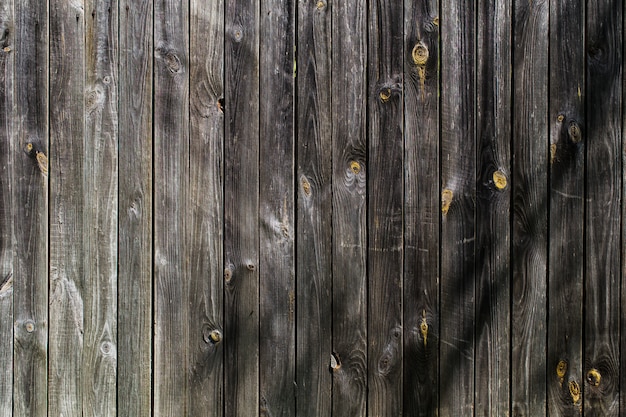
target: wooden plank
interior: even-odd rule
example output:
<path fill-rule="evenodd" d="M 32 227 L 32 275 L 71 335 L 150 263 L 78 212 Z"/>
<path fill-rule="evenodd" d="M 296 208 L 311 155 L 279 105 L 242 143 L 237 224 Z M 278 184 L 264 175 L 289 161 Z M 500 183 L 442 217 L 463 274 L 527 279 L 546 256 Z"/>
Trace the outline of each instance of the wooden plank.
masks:
<path fill-rule="evenodd" d="M 403 14 L 402 2 L 378 0 L 369 2 L 368 19 L 369 28 L 368 55 L 368 163 L 367 202 L 368 232 L 367 274 L 368 278 L 368 359 L 368 415 L 402 415 L 402 387 L 403 339 L 402 324 L 403 199 Z"/>
<path fill-rule="evenodd" d="M 367 208 L 366 204 L 367 144 L 367 74 L 366 70 L 367 54 L 367 9 L 365 1 L 337 2 L 331 6 L 333 35 L 332 40 L 332 170 L 334 174 L 332 182 L 332 350 L 337 365 L 333 368 L 332 414 L 338 416 L 365 416 L 367 411 Z"/>
<path fill-rule="evenodd" d="M 510 256 L 511 160 L 511 120 L 510 105 L 511 101 L 512 1 L 485 0 L 477 3 L 476 124 L 477 156 L 476 245 L 475 266 L 476 270 L 475 391 L 475 404 L 476 416 L 508 416 L 510 408 Z"/>
<path fill-rule="evenodd" d="M 186 221 L 189 175 L 189 62 L 188 58 L 189 36 L 188 28 L 189 20 L 188 2 L 180 2 L 176 0 L 164 0 L 154 4 L 154 89 L 153 94 L 154 118 L 153 122 L 154 158 L 154 182 L 154 237 L 153 241 L 154 307 L 153 412 L 155 416 L 170 416 L 188 415 L 188 376 L 190 335 L 188 326 L 190 315 L 189 304 L 190 279 L 187 258 L 189 254 L 186 243 L 188 226 Z"/>
<path fill-rule="evenodd" d="M 119 153 L 118 158 L 119 189 L 118 246 L 118 344 L 117 348 L 118 398 L 118 414 L 130 417 L 148 417 L 152 415 L 152 299 L 152 223 L 153 217 L 152 138 L 153 24 L 152 1 L 121 0 L 119 4 L 119 76 L 118 88 L 120 112 L 118 116 Z"/>
<path fill-rule="evenodd" d="M 405 13 L 404 30 L 404 99 L 405 113 L 404 132 L 405 152 L 404 253 L 404 292 L 403 296 L 404 316 L 403 409 L 406 416 L 435 416 L 438 410 L 439 314 L 439 222 L 440 202 L 439 180 L 439 30 L 438 23 L 439 1 L 433 0 L 418 2 L 406 0 L 404 6 Z"/>
<path fill-rule="evenodd" d="M 225 415 L 250 417 L 259 415 L 259 241 L 259 35 L 259 2 L 246 3 L 228 0 L 225 5 L 225 101 L 224 226 L 224 259 L 225 293 L 224 322 L 225 378 Z"/>
<path fill-rule="evenodd" d="M 620 283 L 620 235 L 618 231 L 621 223 L 622 139 L 622 119 L 618 109 L 622 109 L 623 39 L 623 3 L 603 0 L 587 4 L 586 48 L 587 54 L 587 78 L 586 99 L 587 107 L 586 152 L 586 195 L 585 282 L 584 373 L 586 380 L 583 403 L 585 416 L 618 416 L 625 408 L 620 402 L 620 336 L 620 295 L 618 290 Z"/>
<path fill-rule="evenodd" d="M 296 372 L 297 384 L 296 415 L 305 415 L 314 409 L 319 416 L 331 416 L 332 377 L 329 370 L 332 347 L 332 303 L 332 213 L 331 104 L 331 20 L 328 3 L 324 1 L 301 3 L 298 8 L 297 59 L 294 63 L 294 76 L 297 69 L 296 95 L 297 99 L 297 167 L 296 180 L 298 185 L 297 222 L 298 230 L 296 264 L 297 269 L 296 322 L 297 340 L 296 355 L 298 364 Z"/>
<path fill-rule="evenodd" d="M 541 416 L 546 414 L 546 353 L 547 227 L 548 128 L 547 124 L 548 104 L 548 24 L 549 2 L 544 0 L 529 2 L 516 2 L 514 13 L 514 77 L 513 92 L 514 96 L 513 155 L 513 209 L 512 280 L 512 326 L 511 397 L 513 414 L 521 416 Z"/>
<path fill-rule="evenodd" d="M 85 227 L 83 235 L 85 284 L 83 294 L 85 317 L 83 341 L 82 367 L 83 407 L 85 415 L 107 416 L 112 417 L 117 415 L 116 399 L 117 389 L 117 265 L 118 197 L 117 78 L 117 8 L 112 0 L 87 0 L 84 7 L 90 12 L 85 21 L 86 38 L 85 95 L 84 202 L 83 220 Z"/>
<path fill-rule="evenodd" d="M 295 415 L 295 293 L 295 262 L 294 173 L 294 110 L 295 2 L 279 0 L 267 0 L 261 4 L 260 39 L 260 106 L 259 110 L 260 128 L 260 157 L 259 186 L 261 191 L 259 205 L 260 242 L 259 246 L 260 314 L 259 374 L 260 414 L 271 416 L 288 416 Z"/>
<path fill-rule="evenodd" d="M 441 2 L 442 45 L 441 66 L 442 87 L 441 96 L 441 254 L 440 391 L 440 413 L 442 417 L 449 416 L 470 415 L 474 406 L 474 331 L 475 319 L 474 302 L 476 281 L 475 268 L 476 167 L 475 108 L 475 48 L 474 44 L 475 28 L 475 2 L 471 0 L 461 1 L 452 0 Z"/>
<path fill-rule="evenodd" d="M 12 143 L 14 99 L 13 85 L 15 74 L 15 66 L 13 49 L 14 45 L 14 37 L 13 28 L 15 27 L 13 1 L 7 0 L 0 2 L 0 50 L 0 116 L 0 196 L 0 262 L 0 325 L 0 388 L 0 417 L 13 417 L 13 342 L 14 338 L 13 327 L 13 269 L 14 235 L 13 230 L 14 208 L 11 190 L 13 181 L 13 152 L 20 152 L 12 149 Z"/>
<path fill-rule="evenodd" d="M 202 416 L 208 413 L 213 416 L 223 416 L 223 345 L 222 341 L 223 323 L 223 152 L 224 134 L 223 98 L 224 90 L 223 72 L 224 58 L 224 1 L 207 2 L 195 0 L 190 2 L 190 64 L 190 186 L 188 206 L 190 225 L 188 235 L 189 253 L 201 255 L 191 257 L 190 269 L 190 359 L 189 416 Z"/>
<path fill-rule="evenodd" d="M 11 150 L 13 169 L 12 198 L 15 247 L 13 266 L 13 320 L 14 325 L 13 362 L 13 413 L 17 416 L 47 416 L 48 366 L 48 184 L 47 178 L 48 132 L 48 41 L 48 6 L 39 2 L 24 1 L 15 3 L 15 50 L 20 52 L 15 56 L 15 75 L 14 82 L 16 118 L 12 130 L 13 142 Z"/>
<path fill-rule="evenodd" d="M 548 415 L 582 415 L 583 359 L 582 353 L 584 245 L 584 160 L 585 152 L 581 134 L 584 123 L 584 29 L 584 3 L 552 0 L 550 4 L 550 45 L 559 45 L 550 49 L 550 98 L 549 111 L 551 160 L 550 167 L 549 267 L 548 280 L 549 293 L 548 350 L 547 364 Z"/>

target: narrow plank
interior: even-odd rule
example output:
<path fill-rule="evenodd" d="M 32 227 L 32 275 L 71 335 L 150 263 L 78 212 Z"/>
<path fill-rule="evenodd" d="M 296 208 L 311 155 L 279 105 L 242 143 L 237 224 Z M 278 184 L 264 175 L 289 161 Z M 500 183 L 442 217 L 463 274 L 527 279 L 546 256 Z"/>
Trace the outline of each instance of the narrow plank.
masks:
<path fill-rule="evenodd" d="M 198 254 L 190 259 L 190 359 L 189 416 L 223 415 L 223 302 L 223 161 L 224 125 L 223 104 L 224 85 L 223 76 L 224 54 L 224 1 L 215 1 L 208 4 L 201 0 L 192 0 L 190 4 L 190 69 L 190 170 L 188 247 L 191 254 Z"/>
<path fill-rule="evenodd" d="M 0 417 L 13 417 L 13 338 L 13 254 L 14 250 L 13 225 L 13 199 L 11 191 L 13 181 L 12 146 L 12 139 L 14 97 L 13 86 L 15 70 L 14 54 L 12 50 L 14 46 L 14 14 L 13 1 L 5 0 L 0 3 L 0 50 L 0 116 L 0 196 L 0 262 L 0 315 L 1 319 L 0 324 L 0 378 Z"/>
<path fill-rule="evenodd" d="M 368 80 L 368 167 L 367 196 L 368 230 L 367 265 L 368 287 L 368 327 L 367 331 L 368 347 L 368 415 L 402 415 L 402 365 L 403 361 L 402 302 L 403 232 L 403 64 L 403 13 L 402 2 L 378 0 L 368 3 Z"/>
<path fill-rule="evenodd" d="M 11 131 L 13 143 L 11 149 L 13 172 L 12 195 L 15 248 L 13 263 L 13 320 L 14 325 L 13 362 L 13 413 L 17 416 L 47 416 L 48 370 L 48 182 L 47 171 L 48 139 L 48 32 L 48 15 L 47 4 L 34 1 L 14 2 L 15 12 L 15 50 L 20 52 L 15 55 L 14 100 L 16 118 Z"/>
<path fill-rule="evenodd" d="M 187 206 L 189 175 L 189 16 L 188 3 L 175 0 L 165 0 L 154 3 L 154 82 L 153 101 L 154 111 L 153 130 L 154 152 L 154 181 L 153 242 L 154 328 L 153 387 L 153 412 L 156 417 L 165 416 L 171 417 L 188 414 L 188 376 L 190 338 L 188 325 L 190 316 L 189 304 L 190 279 L 187 258 L 189 254 L 186 243 L 187 235 Z"/>
<path fill-rule="evenodd" d="M 477 151 L 476 248 L 475 262 L 476 272 L 475 408 L 477 416 L 508 416 L 510 408 L 510 246 L 511 168 L 511 116 L 510 111 L 511 97 L 512 11 L 512 1 L 485 0 L 477 3 L 476 128 Z"/>
<path fill-rule="evenodd" d="M 439 203 L 440 199 L 439 182 L 439 29 L 438 24 L 439 0 L 431 0 L 419 3 L 407 0 L 404 3 L 404 104 L 405 108 L 404 137 L 405 147 L 404 258 L 404 293 L 403 297 L 404 315 L 403 409 L 406 416 L 433 416 L 437 414 L 438 406 L 439 318 Z"/>
<path fill-rule="evenodd" d="M 118 196 L 117 79 L 117 30 L 118 24 L 116 3 L 110 0 L 85 0 L 85 7 L 90 13 L 85 20 L 85 89 L 85 98 L 84 201 L 83 221 L 86 226 L 83 234 L 84 250 L 84 270 L 86 278 L 83 294 L 85 318 L 83 339 L 84 347 L 82 358 L 83 416 L 117 416 L 116 396 L 117 392 L 117 287 Z"/>
<path fill-rule="evenodd" d="M 587 106 L 586 153 L 586 195 L 585 280 L 584 375 L 586 379 L 583 402 L 585 416 L 617 416 L 625 409 L 619 394 L 620 370 L 620 315 L 620 257 L 621 192 L 622 170 L 622 120 L 619 110 L 622 106 L 623 42 L 623 3 L 604 0 L 587 3 L 586 52 L 587 75 L 586 102 Z"/>
<path fill-rule="evenodd" d="M 513 416 L 541 416 L 546 414 L 546 326 L 547 310 L 546 306 L 547 270 L 548 142 L 547 116 L 548 112 L 548 24 L 549 2 L 544 0 L 529 2 L 515 2 L 514 19 L 514 75 L 513 92 L 514 96 L 513 151 L 513 200 L 512 263 L 512 281 L 511 376 L 511 397 Z"/>
<path fill-rule="evenodd" d="M 248 3 L 229 0 L 225 4 L 225 95 L 224 202 L 224 262 L 225 292 L 224 321 L 225 381 L 225 415 L 253 417 L 259 415 L 259 220 L 259 29 L 260 10 L 258 1 Z"/>
<path fill-rule="evenodd" d="M 119 102 L 118 127 L 119 143 L 118 168 L 119 206 L 118 229 L 118 285 L 117 402 L 118 415 L 132 417 L 148 417 L 152 415 L 152 299 L 152 259 L 153 181 L 152 142 L 153 23 L 152 2 L 148 0 L 119 0 L 119 72 L 118 92 Z"/>
<path fill-rule="evenodd" d="M 260 191 L 259 212 L 260 242 L 259 246 L 260 316 L 259 372 L 260 414 L 270 416 L 290 416 L 295 415 L 295 303 L 295 273 L 294 162 L 294 113 L 295 5 L 295 1 L 270 0 L 262 2 L 260 28 L 260 103 L 259 114 L 261 139 L 259 153 L 260 162 L 259 183 Z"/>
<path fill-rule="evenodd" d="M 584 244 L 584 161 L 585 151 L 581 133 L 584 125 L 584 29 L 584 3 L 552 0 L 550 4 L 550 45 L 559 45 L 550 49 L 550 93 L 549 112 L 551 160 L 550 167 L 549 269 L 548 273 L 549 305 L 547 374 L 548 394 L 548 414 L 556 416 L 582 415 L 583 359 L 582 355 Z"/>
<path fill-rule="evenodd" d="M 50 91 L 50 270 L 50 306 L 48 415 L 81 416 L 83 409 L 83 387 L 81 376 L 84 328 L 84 305 L 83 290 L 85 286 L 83 235 L 84 189 L 83 177 L 84 155 L 85 53 L 84 12 L 82 4 L 56 0 L 51 0 L 49 4 L 50 16 L 49 40 L 50 44 Z"/>
<path fill-rule="evenodd" d="M 332 302 L 332 220 L 331 97 L 331 20 L 329 4 L 323 0 L 316 2 L 298 3 L 297 66 L 294 60 L 294 76 L 297 70 L 297 152 L 297 167 L 296 180 L 298 185 L 297 218 L 298 232 L 296 254 L 297 277 L 296 312 L 297 345 L 296 350 L 297 415 L 305 415 L 315 409 L 318 416 L 331 416 L 332 377 L 328 369 L 331 364 L 332 344 L 331 310 Z"/>
<path fill-rule="evenodd" d="M 365 416 L 367 411 L 367 210 L 366 202 L 367 146 L 367 74 L 366 70 L 367 54 L 367 8 L 364 0 L 350 2 L 336 2 L 330 8 L 332 16 L 332 156 L 332 332 L 332 351 L 337 364 L 333 369 L 332 416 Z"/>
<path fill-rule="evenodd" d="M 474 406 L 474 330 L 475 320 L 474 301 L 477 278 L 475 271 L 476 207 L 476 193 L 475 82 L 474 78 L 475 58 L 475 2 L 471 0 L 459 1 L 454 0 L 441 2 L 442 45 L 441 68 L 441 135 L 441 316 L 440 321 L 440 416 L 470 415 Z"/>

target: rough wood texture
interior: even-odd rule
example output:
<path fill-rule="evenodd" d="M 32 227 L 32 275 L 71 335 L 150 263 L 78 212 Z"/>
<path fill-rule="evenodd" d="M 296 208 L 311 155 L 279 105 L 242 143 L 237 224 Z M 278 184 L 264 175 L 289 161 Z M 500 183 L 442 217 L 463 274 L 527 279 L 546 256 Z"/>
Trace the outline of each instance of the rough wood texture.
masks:
<path fill-rule="evenodd" d="M 188 256 L 190 255 L 186 242 L 188 230 L 186 204 L 188 194 L 189 174 L 189 118 L 188 3 L 175 0 L 163 0 L 154 4 L 154 120 L 153 124 L 154 156 L 154 171 L 160 174 L 154 177 L 154 252 L 153 256 L 154 304 L 154 339 L 153 410 L 156 417 L 170 417 L 188 414 L 189 332 L 188 324 L 190 319 L 189 302 L 190 281 Z"/>
<path fill-rule="evenodd" d="M 201 0 L 191 1 L 190 44 L 190 124 L 190 187 L 187 206 L 190 214 L 190 226 L 187 233 L 190 264 L 190 337 L 189 416 L 222 416 L 224 411 L 223 404 L 223 242 L 223 170 L 224 117 L 223 113 L 224 99 L 223 65 L 224 55 L 224 1 L 214 1 L 207 4 Z"/>
<path fill-rule="evenodd" d="M 403 14 L 402 3 L 386 0 L 376 0 L 369 3 L 368 18 L 369 27 L 368 60 L 368 170 L 367 194 L 368 232 L 367 272 L 368 280 L 368 331 L 368 415 L 400 415 L 402 411 L 402 365 L 403 359 L 402 302 L 403 240 L 403 71 Z"/>
<path fill-rule="evenodd" d="M 622 164 L 622 118 L 616 110 L 622 107 L 623 4 L 612 1 L 598 1 L 587 4 L 587 90 L 587 128 L 585 132 L 586 154 L 586 186 L 585 295 L 585 361 L 583 370 L 586 380 L 583 403 L 585 416 L 617 416 L 625 410 L 619 396 L 620 366 L 620 328 L 620 295 L 618 290 L 620 283 L 620 240 Z"/>
<path fill-rule="evenodd" d="M 584 3 L 559 0 L 551 0 L 550 5 L 550 44 L 559 46 L 550 48 L 550 93 L 549 116 L 551 161 L 550 166 L 549 273 L 548 277 L 549 305 L 547 374 L 548 402 L 548 414 L 556 416 L 573 416 L 582 414 L 583 361 L 582 350 L 584 243 L 584 150 L 583 130 L 584 126 L 584 106 L 583 97 L 585 93 L 583 28 L 584 24 Z"/>
<path fill-rule="evenodd" d="M 248 3 L 229 0 L 225 3 L 225 99 L 224 230 L 224 253 L 225 305 L 224 309 L 225 389 L 225 416 L 253 417 L 259 415 L 259 219 L 259 20 L 260 11 L 258 2 Z"/>
<path fill-rule="evenodd" d="M 512 326 L 511 330 L 512 358 L 511 385 L 513 416 L 541 416 L 546 414 L 546 281 L 547 269 L 548 143 L 547 133 L 548 91 L 548 23 L 549 3 L 545 0 L 529 2 L 515 2 L 514 21 L 514 100 L 513 151 L 515 156 L 513 164 L 513 210 L 512 279 Z"/>
<path fill-rule="evenodd" d="M 477 74 L 476 127 L 477 152 L 476 205 L 476 245 L 475 266 L 476 270 L 475 389 L 475 408 L 477 416 L 508 416 L 510 408 L 510 253 L 511 161 L 511 113 L 506 103 L 511 102 L 512 22 L 512 1 L 489 0 L 478 2 L 477 22 L 477 55 L 476 70 Z"/>
<path fill-rule="evenodd" d="M 405 416 L 435 416 L 438 410 L 439 290 L 439 219 L 440 215 L 439 166 L 439 28 L 437 24 L 439 5 L 437 0 L 418 2 L 407 0 L 404 4 L 405 15 L 404 30 L 404 101 L 406 118 L 404 124 L 405 165 L 404 228 L 404 275 L 403 306 L 404 314 L 403 411 Z"/>
<path fill-rule="evenodd" d="M 294 64 L 294 73 L 297 77 L 297 168 L 295 181 L 298 188 L 297 213 L 297 269 L 296 346 L 297 368 L 296 373 L 297 395 L 297 415 L 305 415 L 314 409 L 319 416 L 331 416 L 332 375 L 330 371 L 332 348 L 331 304 L 332 300 L 332 232 L 332 221 L 331 96 L 331 31 L 330 10 L 326 1 L 316 2 L 298 2 L 297 60 Z"/>
<path fill-rule="evenodd" d="M 333 200 L 332 215 L 332 269 L 333 273 L 332 294 L 332 353 L 338 365 L 331 369 L 333 377 L 332 415 L 365 416 L 367 409 L 367 228 L 366 186 L 367 164 L 367 114 L 366 110 L 367 84 L 366 74 L 367 46 L 367 9 L 365 1 L 334 3 L 331 8 L 333 33 L 332 40 L 332 155 L 333 167 L 332 196 Z"/>
<path fill-rule="evenodd" d="M 152 77 L 153 25 L 152 2 L 147 0 L 137 1 L 121 0 L 119 7 L 119 110 L 118 123 L 119 145 L 119 202 L 118 283 L 117 402 L 118 415 L 132 417 L 151 417 L 152 392 L 152 237 L 153 200 L 152 153 Z"/>
<path fill-rule="evenodd" d="M 475 270 L 476 210 L 476 179 L 475 96 L 476 92 L 474 76 L 476 62 L 474 45 L 475 1 L 444 0 L 442 4 L 442 44 L 441 69 L 442 85 L 446 86 L 441 97 L 441 293 L 440 356 L 440 413 L 441 417 L 469 415 L 474 407 L 474 363 L 475 287 L 477 279 Z"/>

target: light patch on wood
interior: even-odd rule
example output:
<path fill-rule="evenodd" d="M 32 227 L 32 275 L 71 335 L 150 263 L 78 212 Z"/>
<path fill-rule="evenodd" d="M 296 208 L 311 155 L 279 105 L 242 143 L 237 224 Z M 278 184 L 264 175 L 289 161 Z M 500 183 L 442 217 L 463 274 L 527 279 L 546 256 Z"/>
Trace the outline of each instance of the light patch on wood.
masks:
<path fill-rule="evenodd" d="M 445 216 L 448 212 L 450 207 L 453 200 L 453 191 L 449 189 L 445 189 L 442 193 L 441 202 L 441 211 Z"/>
<path fill-rule="evenodd" d="M 341 367 L 341 362 L 339 356 L 334 352 L 333 352 L 330 357 L 330 367 L 333 372 L 338 371 Z"/>
<path fill-rule="evenodd" d="M 424 347 L 425 348 L 427 347 L 427 343 L 428 331 L 429 327 L 426 318 L 426 313 L 424 309 L 423 312 L 423 316 L 422 321 L 420 325 L 420 332 L 422 336 Z"/>
<path fill-rule="evenodd" d="M 550 145 L 550 163 L 553 164 L 556 158 L 557 148 L 557 144 L 554 143 Z"/>
<path fill-rule="evenodd" d="M 10 272 L 7 278 L 6 277 L 4 282 L 0 287 L 0 296 L 2 296 L 10 293 L 13 287 L 13 276 Z"/>
<path fill-rule="evenodd" d="M 46 156 L 43 152 L 36 152 L 36 158 L 40 172 L 46 179 L 48 175 L 48 160 Z"/>

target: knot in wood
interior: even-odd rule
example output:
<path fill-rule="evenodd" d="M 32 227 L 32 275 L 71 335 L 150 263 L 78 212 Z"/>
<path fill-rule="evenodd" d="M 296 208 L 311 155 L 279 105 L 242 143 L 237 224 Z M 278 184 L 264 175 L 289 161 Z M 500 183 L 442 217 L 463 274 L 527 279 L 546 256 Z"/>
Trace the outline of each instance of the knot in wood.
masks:
<path fill-rule="evenodd" d="M 562 123 L 564 121 L 565 117 L 565 115 L 563 114 L 559 114 L 557 117 L 557 122 Z"/>
<path fill-rule="evenodd" d="M 560 360 L 557 365 L 556 370 L 557 377 L 562 380 L 566 374 L 567 372 L 568 365 L 566 361 L 564 360 Z"/>
<path fill-rule="evenodd" d="M 426 45 L 420 40 L 414 47 L 412 51 L 412 56 L 414 63 L 418 66 L 425 66 L 428 60 L 429 56 L 429 51 Z"/>
<path fill-rule="evenodd" d="M 445 216 L 448 212 L 450 207 L 453 199 L 453 191 L 449 189 L 444 189 L 442 193 L 441 202 L 441 211 Z"/>
<path fill-rule="evenodd" d="M 316 7 L 319 10 L 324 10 L 326 8 L 326 4 L 325 2 L 320 0 L 320 1 L 317 2 Z"/>
<path fill-rule="evenodd" d="M 352 161 L 350 164 L 350 168 L 352 172 L 356 175 L 360 174 L 361 168 L 360 164 L 356 161 Z"/>
<path fill-rule="evenodd" d="M 207 339 L 204 339 L 208 342 L 206 343 L 210 342 L 214 344 L 220 343 L 222 339 L 222 335 L 221 332 L 219 330 L 215 329 L 210 332 Z"/>
<path fill-rule="evenodd" d="M 33 333 L 35 330 L 35 325 L 34 321 L 30 320 L 27 320 L 24 325 L 26 332 L 31 333 Z"/>
<path fill-rule="evenodd" d="M 582 135 L 581 130 L 579 126 L 576 122 L 571 122 L 570 126 L 569 127 L 568 132 L 570 139 L 573 143 L 578 143 L 582 140 Z"/>
<path fill-rule="evenodd" d="M 576 404 L 580 401 L 580 395 L 581 393 L 579 384 L 575 381 L 570 381 L 568 386 L 570 394 L 572 398 L 573 403 Z"/>
<path fill-rule="evenodd" d="M 600 385 L 601 379 L 601 375 L 600 373 L 597 369 L 593 368 L 587 372 L 587 382 L 592 386 L 597 387 Z"/>
<path fill-rule="evenodd" d="M 391 88 L 390 88 L 387 87 L 380 90 L 379 95 L 380 100 L 384 103 L 388 102 L 392 95 L 392 93 Z"/>
<path fill-rule="evenodd" d="M 309 197 L 311 194 L 311 185 L 309 181 L 304 176 L 301 180 L 301 183 L 302 189 L 306 197 Z"/>
<path fill-rule="evenodd" d="M 492 177 L 495 187 L 499 190 L 504 190 L 507 186 L 507 179 L 505 175 L 502 171 L 498 170 L 497 170 L 493 173 Z"/>

